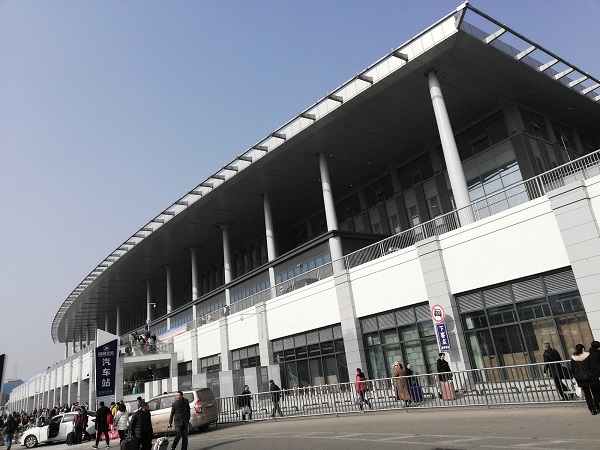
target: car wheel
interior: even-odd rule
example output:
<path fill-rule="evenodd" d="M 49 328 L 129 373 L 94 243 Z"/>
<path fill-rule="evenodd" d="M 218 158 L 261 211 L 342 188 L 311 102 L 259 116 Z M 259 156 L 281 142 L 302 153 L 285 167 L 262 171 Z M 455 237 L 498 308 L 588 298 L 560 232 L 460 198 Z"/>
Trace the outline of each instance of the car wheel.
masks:
<path fill-rule="evenodd" d="M 38 443 L 37 438 L 33 435 L 29 435 L 25 438 L 24 443 L 24 445 L 28 448 L 32 448 L 36 446 Z"/>
<path fill-rule="evenodd" d="M 203 432 L 207 430 L 209 428 L 209 424 L 204 424 L 197 428 L 197 429 L 199 432 Z"/>

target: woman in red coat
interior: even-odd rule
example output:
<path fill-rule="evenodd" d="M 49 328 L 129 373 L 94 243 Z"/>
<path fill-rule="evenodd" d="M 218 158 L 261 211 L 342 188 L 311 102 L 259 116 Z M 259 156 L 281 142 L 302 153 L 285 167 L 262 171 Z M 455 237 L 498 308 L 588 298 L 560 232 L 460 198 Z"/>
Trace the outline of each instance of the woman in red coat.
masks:
<path fill-rule="evenodd" d="M 367 405 L 372 410 L 372 406 L 368 400 L 365 396 L 365 392 L 368 390 L 367 385 L 366 378 L 364 374 L 360 368 L 356 368 L 356 391 L 358 395 L 357 402 L 359 406 L 361 411 L 363 411 L 363 403 Z"/>

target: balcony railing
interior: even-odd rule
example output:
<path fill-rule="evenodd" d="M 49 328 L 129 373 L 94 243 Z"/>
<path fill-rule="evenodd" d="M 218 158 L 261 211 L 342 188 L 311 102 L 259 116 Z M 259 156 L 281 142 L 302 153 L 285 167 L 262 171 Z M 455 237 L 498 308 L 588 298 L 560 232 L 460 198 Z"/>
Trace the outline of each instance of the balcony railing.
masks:
<path fill-rule="evenodd" d="M 457 229 L 466 224 L 472 223 L 473 218 L 477 221 L 543 196 L 550 191 L 578 180 L 585 179 L 600 174 L 600 149 L 593 153 L 589 154 L 537 176 L 513 185 L 477 200 L 473 202 L 468 206 L 437 217 L 431 220 L 352 253 L 343 257 L 345 269 L 349 269 L 410 246 L 429 237 L 442 234 Z"/>

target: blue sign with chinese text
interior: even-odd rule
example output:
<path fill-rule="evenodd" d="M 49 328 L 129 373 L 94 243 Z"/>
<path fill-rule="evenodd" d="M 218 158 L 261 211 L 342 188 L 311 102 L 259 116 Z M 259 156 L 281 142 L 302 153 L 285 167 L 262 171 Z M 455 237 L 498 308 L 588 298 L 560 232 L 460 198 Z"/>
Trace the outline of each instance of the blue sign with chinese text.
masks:
<path fill-rule="evenodd" d="M 444 323 L 437 323 L 435 324 L 440 350 L 441 351 L 447 351 L 451 349 L 449 338 L 447 331 L 446 324 Z"/>
<path fill-rule="evenodd" d="M 115 395 L 115 377 L 116 373 L 118 340 L 114 340 L 101 345 L 95 349 L 96 386 L 96 396 L 99 397 Z"/>

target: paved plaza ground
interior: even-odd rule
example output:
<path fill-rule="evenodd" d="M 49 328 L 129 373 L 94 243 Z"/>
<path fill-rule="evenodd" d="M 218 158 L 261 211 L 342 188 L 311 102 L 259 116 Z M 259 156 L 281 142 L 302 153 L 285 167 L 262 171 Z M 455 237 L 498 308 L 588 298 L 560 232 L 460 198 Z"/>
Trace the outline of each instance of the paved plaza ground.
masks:
<path fill-rule="evenodd" d="M 245 424 L 211 426 L 207 432 L 190 434 L 189 450 L 206 449 L 226 450 L 233 449 L 325 449 L 369 449 L 374 448 L 451 449 L 527 449 L 531 450 L 576 449 L 600 449 L 600 415 L 592 416 L 583 405 L 516 408 L 451 408 L 430 410 L 392 411 L 317 417 L 262 421 Z M 91 448 L 92 443 L 84 443 L 68 450 L 81 450 Z M 52 445 L 55 450 L 67 450 L 66 444 Z M 118 450 L 116 441 L 111 447 Z"/>

